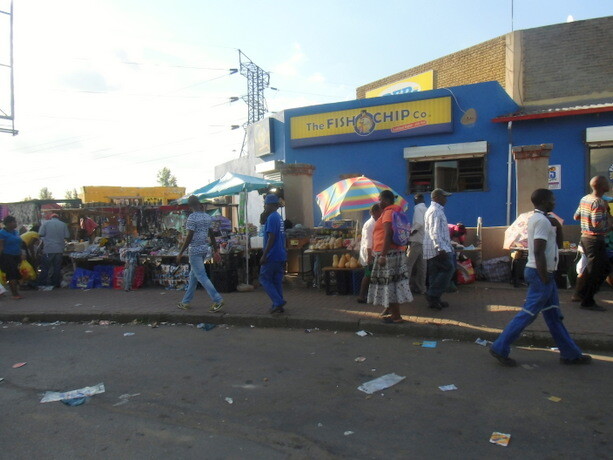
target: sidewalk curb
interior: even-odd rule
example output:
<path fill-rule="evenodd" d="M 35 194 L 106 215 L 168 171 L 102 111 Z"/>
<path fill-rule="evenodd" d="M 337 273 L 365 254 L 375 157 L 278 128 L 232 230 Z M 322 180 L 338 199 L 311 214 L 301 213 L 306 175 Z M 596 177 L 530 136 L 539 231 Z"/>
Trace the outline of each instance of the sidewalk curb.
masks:
<path fill-rule="evenodd" d="M 376 335 L 389 336 L 404 336 L 433 339 L 450 339 L 468 342 L 473 342 L 478 338 L 494 341 L 498 336 L 499 332 L 480 331 L 465 329 L 455 325 L 414 323 L 409 321 L 398 325 L 383 323 L 369 319 L 361 319 L 353 321 L 345 320 L 310 319 L 290 316 L 275 316 L 247 315 L 223 313 L 198 314 L 182 313 L 143 313 L 139 314 L 127 313 L 54 313 L 50 312 L 38 313 L 0 313 L 0 322 L 86 322 L 103 320 L 126 324 L 134 322 L 151 323 L 158 322 L 199 324 L 200 323 L 225 324 L 244 327 L 310 329 L 317 328 L 323 330 L 353 332 L 365 330 Z M 587 351 L 613 351 L 613 335 L 580 333 L 571 334 L 577 344 Z M 548 332 L 528 331 L 515 344 L 521 346 L 554 347 L 555 343 Z"/>

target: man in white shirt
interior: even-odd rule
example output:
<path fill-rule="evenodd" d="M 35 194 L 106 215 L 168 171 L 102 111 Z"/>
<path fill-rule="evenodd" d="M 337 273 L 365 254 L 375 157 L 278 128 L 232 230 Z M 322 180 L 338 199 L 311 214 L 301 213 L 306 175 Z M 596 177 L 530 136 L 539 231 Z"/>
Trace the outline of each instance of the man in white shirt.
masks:
<path fill-rule="evenodd" d="M 426 291 L 426 262 L 423 256 L 424 224 L 425 215 L 427 208 L 424 202 L 424 196 L 420 193 L 414 194 L 414 201 L 415 205 L 412 223 L 411 235 L 409 239 L 410 244 L 407 251 L 408 261 L 408 270 L 410 278 L 411 290 L 412 294 L 424 294 Z"/>
<path fill-rule="evenodd" d="M 543 312 L 543 316 L 560 353 L 560 363 L 565 364 L 590 364 L 592 357 L 584 354 L 571 338 L 562 321 L 557 288 L 554 275 L 558 262 L 558 249 L 562 244 L 563 236 L 561 223 L 549 214 L 554 209 L 555 201 L 553 193 L 547 189 L 536 189 L 530 198 L 536 209 L 528 222 L 528 256 L 524 276 L 529 285 L 525 303 L 522 309 L 507 326 L 491 347 L 490 354 L 504 366 L 513 367 L 517 365 L 516 360 L 509 358 L 510 346 L 521 334 L 525 328 L 535 320 L 539 312 Z"/>
<path fill-rule="evenodd" d="M 360 245 L 359 262 L 365 269 L 364 276 L 361 283 L 359 296 L 357 300 L 358 303 L 367 303 L 366 299 L 370 283 L 370 279 L 374 257 L 372 249 L 373 245 L 373 236 L 375 223 L 379 218 L 381 214 L 381 209 L 379 204 L 374 204 L 370 210 L 371 217 L 364 223 Z"/>
<path fill-rule="evenodd" d="M 440 310 L 449 306 L 447 302 L 441 301 L 441 296 L 445 292 L 454 273 L 454 261 L 455 255 L 451 243 L 447 219 L 443 210 L 448 198 L 451 194 L 437 187 L 431 193 L 431 204 L 424 215 L 424 227 L 423 256 L 427 263 L 429 285 L 426 295 L 428 302 L 429 308 Z"/>

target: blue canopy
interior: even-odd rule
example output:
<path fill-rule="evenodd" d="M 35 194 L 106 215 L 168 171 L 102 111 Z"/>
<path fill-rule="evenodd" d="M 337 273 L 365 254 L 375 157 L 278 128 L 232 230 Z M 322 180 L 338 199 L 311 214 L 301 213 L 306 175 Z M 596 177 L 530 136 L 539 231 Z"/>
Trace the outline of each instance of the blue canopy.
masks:
<path fill-rule="evenodd" d="M 194 191 L 191 195 L 197 196 L 201 201 L 212 198 L 230 195 L 236 195 L 243 191 L 257 191 L 265 189 L 271 186 L 282 186 L 282 182 L 268 180 L 256 177 L 233 173 L 228 172 L 221 178 L 201 188 Z M 187 204 L 188 194 L 176 201 L 180 204 Z"/>

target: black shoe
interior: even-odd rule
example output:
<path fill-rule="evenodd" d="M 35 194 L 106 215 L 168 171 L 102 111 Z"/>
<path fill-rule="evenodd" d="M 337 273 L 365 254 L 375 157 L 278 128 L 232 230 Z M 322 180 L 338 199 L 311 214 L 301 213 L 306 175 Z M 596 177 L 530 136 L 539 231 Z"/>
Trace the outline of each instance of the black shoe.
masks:
<path fill-rule="evenodd" d="M 517 362 L 513 359 L 508 357 L 502 357 L 504 356 L 498 354 L 490 348 L 489 352 L 494 358 L 498 360 L 501 365 L 507 367 L 515 367 L 517 366 Z"/>
<path fill-rule="evenodd" d="M 560 363 L 563 364 L 571 365 L 582 364 L 590 364 L 592 361 L 592 357 L 589 355 L 583 355 L 583 354 L 577 358 L 573 359 L 570 359 L 560 358 Z"/>
<path fill-rule="evenodd" d="M 442 306 L 441 302 L 432 302 L 427 306 L 431 309 L 442 310 L 443 308 L 443 304 Z"/>
<path fill-rule="evenodd" d="M 449 303 L 444 301 L 441 301 L 439 302 L 442 307 L 443 308 L 447 308 L 449 307 Z"/>
<path fill-rule="evenodd" d="M 581 302 L 583 299 L 583 297 L 576 293 L 574 293 L 571 297 L 571 301 L 574 302 Z"/>
<path fill-rule="evenodd" d="M 594 303 L 590 305 L 583 305 L 583 304 L 579 307 L 582 309 L 602 312 L 606 311 L 606 308 L 603 307 L 595 303 Z"/>

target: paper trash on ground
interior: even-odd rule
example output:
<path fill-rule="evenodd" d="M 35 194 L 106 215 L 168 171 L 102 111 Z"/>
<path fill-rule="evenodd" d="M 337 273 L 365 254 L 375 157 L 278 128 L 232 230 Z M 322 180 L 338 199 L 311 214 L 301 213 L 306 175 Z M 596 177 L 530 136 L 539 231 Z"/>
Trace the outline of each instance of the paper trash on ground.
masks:
<path fill-rule="evenodd" d="M 358 331 L 357 330 L 356 335 L 357 335 L 361 337 L 366 337 L 364 336 L 372 335 L 372 333 L 362 330 Z"/>
<path fill-rule="evenodd" d="M 225 397 L 225 401 L 229 404 L 233 404 L 233 402 L 234 402 L 232 398 L 229 397 Z"/>
<path fill-rule="evenodd" d="M 562 398 L 554 396 L 551 396 L 547 398 L 549 400 L 553 402 L 559 402 L 563 399 Z"/>
<path fill-rule="evenodd" d="M 448 384 L 450 385 L 439 386 L 439 389 L 443 391 L 448 391 L 457 390 L 458 388 L 453 384 Z"/>
<path fill-rule="evenodd" d="M 490 438 L 490 443 L 506 447 L 509 443 L 511 436 L 512 435 L 508 434 L 497 432 L 493 432 Z"/>
<path fill-rule="evenodd" d="M 65 392 L 46 392 L 40 402 L 43 403 L 59 401 L 91 396 L 105 392 L 105 388 L 103 382 L 98 384 L 90 387 L 85 387 L 77 390 L 73 390 Z"/>
<path fill-rule="evenodd" d="M 486 345 L 493 343 L 489 341 L 484 339 L 478 338 L 475 341 L 476 344 L 483 346 L 488 346 Z"/>
<path fill-rule="evenodd" d="M 358 387 L 358 390 L 368 394 L 372 394 L 390 387 L 398 383 L 406 378 L 406 377 L 398 375 L 394 373 L 390 373 L 370 381 L 364 383 Z"/>
<path fill-rule="evenodd" d="M 422 347 L 427 348 L 436 348 L 437 344 L 437 342 L 435 341 L 423 341 L 422 346 Z"/>

